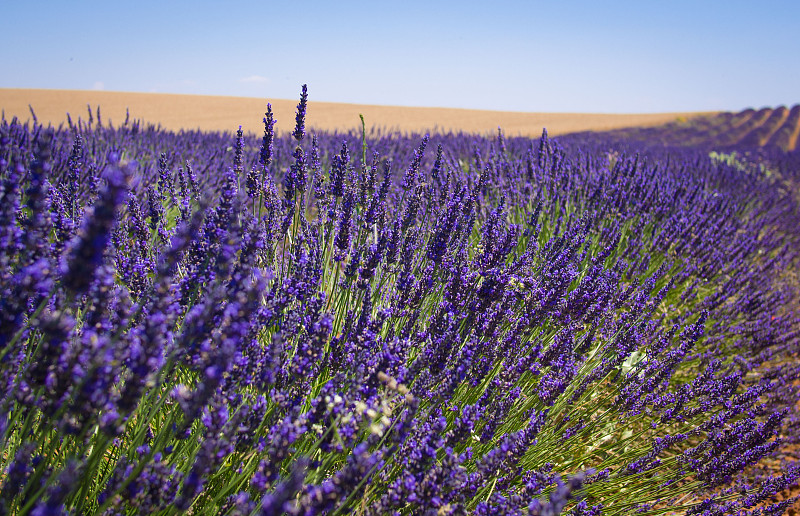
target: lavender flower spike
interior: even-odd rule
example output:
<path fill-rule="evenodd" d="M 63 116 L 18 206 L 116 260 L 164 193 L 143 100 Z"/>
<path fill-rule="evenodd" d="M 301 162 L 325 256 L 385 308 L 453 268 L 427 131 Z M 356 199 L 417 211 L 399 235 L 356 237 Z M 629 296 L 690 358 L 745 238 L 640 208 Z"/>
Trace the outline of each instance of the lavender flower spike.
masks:
<path fill-rule="evenodd" d="M 92 214 L 87 217 L 71 252 L 64 269 L 63 286 L 74 294 L 80 294 L 86 291 L 90 285 L 96 270 L 102 262 L 105 250 L 108 245 L 118 206 L 123 203 L 127 192 L 127 182 L 128 172 L 125 167 L 119 168 L 115 167 L 107 170 L 105 174 L 107 185 L 102 192 Z"/>
<path fill-rule="evenodd" d="M 276 122 L 272 111 L 272 107 L 270 103 L 268 103 L 266 112 L 263 121 L 265 128 L 260 151 L 259 162 L 263 166 L 267 167 L 271 164 L 273 155 L 273 147 L 275 135 L 274 126 Z"/>
<path fill-rule="evenodd" d="M 296 119 L 296 126 L 293 133 L 294 138 L 298 141 L 302 140 L 305 134 L 305 121 L 307 105 L 307 85 L 303 83 L 300 102 L 297 106 Z"/>

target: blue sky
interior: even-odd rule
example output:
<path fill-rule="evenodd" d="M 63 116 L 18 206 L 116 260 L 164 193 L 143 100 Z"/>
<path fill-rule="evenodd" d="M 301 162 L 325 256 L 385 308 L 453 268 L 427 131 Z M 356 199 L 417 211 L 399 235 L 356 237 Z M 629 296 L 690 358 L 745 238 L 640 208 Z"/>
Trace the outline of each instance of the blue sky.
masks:
<path fill-rule="evenodd" d="M 3 43 L 0 47 L 0 87 L 84 89 L 223 95 L 292 99 L 298 96 L 301 83 L 308 83 L 310 100 L 357 103 L 549 112 L 649 112 L 729 110 L 800 103 L 800 4 L 797 0 L 725 1 L 603 1 L 599 0 L 501 1 L 273 1 L 251 2 L 112 1 L 28 2 L 6 0 L 3 6 Z"/>

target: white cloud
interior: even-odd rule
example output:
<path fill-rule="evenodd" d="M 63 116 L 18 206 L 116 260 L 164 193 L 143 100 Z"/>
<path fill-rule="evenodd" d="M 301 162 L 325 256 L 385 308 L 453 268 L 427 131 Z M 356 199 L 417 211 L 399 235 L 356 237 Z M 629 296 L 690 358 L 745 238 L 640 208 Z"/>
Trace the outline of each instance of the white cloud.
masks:
<path fill-rule="evenodd" d="M 96 91 L 100 91 L 105 89 L 104 83 L 101 81 L 95 81 L 92 85 L 91 89 Z"/>
<path fill-rule="evenodd" d="M 269 79 L 265 77 L 257 75 L 253 75 L 239 79 L 239 82 L 244 83 L 250 83 L 263 84 L 269 82 Z"/>

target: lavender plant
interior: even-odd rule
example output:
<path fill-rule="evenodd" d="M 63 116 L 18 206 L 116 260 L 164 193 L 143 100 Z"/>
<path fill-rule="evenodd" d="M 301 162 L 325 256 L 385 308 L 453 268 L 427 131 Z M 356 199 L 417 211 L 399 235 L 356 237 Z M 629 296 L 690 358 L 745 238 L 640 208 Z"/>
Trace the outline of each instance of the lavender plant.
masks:
<path fill-rule="evenodd" d="M 797 500 L 774 497 L 797 482 L 798 397 L 797 204 L 784 184 L 797 179 L 797 153 L 747 157 L 778 173 L 709 158 L 707 150 L 642 148 L 643 155 L 592 135 L 557 141 L 461 134 L 403 135 L 381 132 L 315 133 L 305 125 L 307 93 L 304 85 L 293 132 L 278 133 L 268 104 L 263 135 L 167 131 L 135 120 L 119 126 L 81 121 L 56 129 L 3 120 L 0 126 L 0 380 L 4 383 L 0 403 L 0 510 L 4 514 L 530 514 L 781 514 Z M 349 149 L 361 143 L 361 164 L 352 162 Z"/>

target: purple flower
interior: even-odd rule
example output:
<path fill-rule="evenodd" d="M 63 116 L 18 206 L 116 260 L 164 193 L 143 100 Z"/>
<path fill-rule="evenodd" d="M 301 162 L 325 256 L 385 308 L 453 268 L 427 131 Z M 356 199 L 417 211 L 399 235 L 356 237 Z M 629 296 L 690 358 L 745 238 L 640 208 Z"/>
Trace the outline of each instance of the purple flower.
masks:
<path fill-rule="evenodd" d="M 336 197 L 343 197 L 345 193 L 344 188 L 345 175 L 349 169 L 349 153 L 346 142 L 343 141 L 340 153 L 331 157 L 331 169 L 330 173 L 331 193 Z"/>
<path fill-rule="evenodd" d="M 275 132 L 274 131 L 274 126 L 276 122 L 273 115 L 271 104 L 268 103 L 266 112 L 263 121 L 265 128 L 259 158 L 259 163 L 266 168 L 270 166 L 272 162 L 273 156 Z"/>
<path fill-rule="evenodd" d="M 243 175 L 243 151 L 245 146 L 242 127 L 240 125 L 237 131 L 235 146 L 234 149 L 233 170 L 237 180 Z"/>
<path fill-rule="evenodd" d="M 123 202 L 127 193 L 127 170 L 114 168 L 107 170 L 105 177 L 107 184 L 101 193 L 100 198 L 94 207 L 93 213 L 88 216 L 78 236 L 78 240 L 72 247 L 69 258 L 65 264 L 63 282 L 64 287 L 75 294 L 81 294 L 87 290 L 95 272 L 102 262 L 119 205 Z"/>
<path fill-rule="evenodd" d="M 401 187 L 405 191 L 410 190 L 416 184 L 418 180 L 417 176 L 419 175 L 421 162 L 424 156 L 425 149 L 429 141 L 429 135 L 426 134 L 423 138 L 418 148 L 414 152 L 414 156 L 405 174 Z"/>
<path fill-rule="evenodd" d="M 335 238 L 334 243 L 339 252 L 338 256 L 340 261 L 344 258 L 350 246 L 351 238 L 351 232 L 352 216 L 355 202 L 355 198 L 352 192 L 348 192 L 343 203 L 338 223 L 338 230 Z"/>
<path fill-rule="evenodd" d="M 296 125 L 292 135 L 298 142 L 303 139 L 305 132 L 305 121 L 307 105 L 307 85 L 303 83 L 300 101 L 297 106 L 296 117 Z"/>
<path fill-rule="evenodd" d="M 292 166 L 293 186 L 299 191 L 301 200 L 306 190 L 306 158 L 302 148 L 298 146 L 294 151 L 293 156 L 295 160 Z"/>

